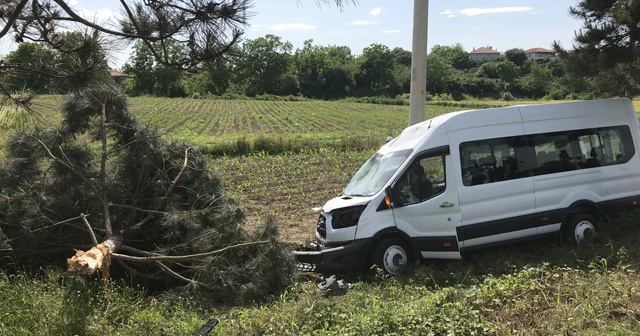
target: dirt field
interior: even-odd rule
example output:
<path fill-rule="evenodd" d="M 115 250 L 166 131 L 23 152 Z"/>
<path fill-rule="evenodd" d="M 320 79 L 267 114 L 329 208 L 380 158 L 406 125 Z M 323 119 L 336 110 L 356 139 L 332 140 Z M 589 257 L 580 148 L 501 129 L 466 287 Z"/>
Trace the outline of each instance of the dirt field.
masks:
<path fill-rule="evenodd" d="M 322 151 L 296 154 L 266 155 L 259 154 L 247 156 L 218 158 L 213 161 L 213 169 L 220 173 L 227 191 L 242 202 L 246 210 L 248 227 L 254 227 L 262 222 L 270 215 L 274 215 L 281 227 L 283 237 L 294 243 L 300 243 L 314 235 L 317 216 L 310 208 L 321 206 L 330 199 L 340 194 L 352 176 L 374 151 L 352 151 L 320 150 Z"/>

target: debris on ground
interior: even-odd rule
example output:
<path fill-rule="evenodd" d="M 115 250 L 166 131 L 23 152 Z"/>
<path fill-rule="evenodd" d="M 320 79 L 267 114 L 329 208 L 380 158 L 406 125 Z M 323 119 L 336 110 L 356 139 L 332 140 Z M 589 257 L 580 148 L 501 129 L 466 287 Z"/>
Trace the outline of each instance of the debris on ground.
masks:
<path fill-rule="evenodd" d="M 331 275 L 330 277 L 326 278 L 320 283 L 317 285 L 319 292 L 323 294 L 326 297 L 334 296 L 339 295 L 344 295 L 349 289 L 353 288 L 353 284 L 347 283 L 341 279 L 336 279 L 336 275 Z"/>

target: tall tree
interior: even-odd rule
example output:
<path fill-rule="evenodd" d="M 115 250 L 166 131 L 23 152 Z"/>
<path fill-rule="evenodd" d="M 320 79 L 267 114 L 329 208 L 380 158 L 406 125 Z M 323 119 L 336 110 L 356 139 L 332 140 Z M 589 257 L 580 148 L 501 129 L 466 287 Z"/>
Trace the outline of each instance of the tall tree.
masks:
<path fill-rule="evenodd" d="M 506 50 L 504 54 L 509 61 L 513 63 L 519 67 L 523 67 L 528 58 L 523 49 L 517 48 Z"/>
<path fill-rule="evenodd" d="M 129 94 L 137 95 L 146 94 L 152 94 L 154 87 L 154 74 L 155 60 L 151 52 L 143 42 L 136 42 L 133 47 L 133 51 L 130 56 L 128 61 L 123 65 L 123 71 L 127 74 L 132 76 L 131 81 L 132 85 L 131 85 Z"/>
<path fill-rule="evenodd" d="M 293 58 L 292 51 L 293 47 L 291 43 L 283 41 L 277 36 L 269 34 L 252 40 L 247 40 L 242 46 L 241 55 L 237 62 L 235 82 L 247 95 L 252 96 L 263 94 L 282 94 L 284 95 L 297 93 L 297 80 L 293 73 Z"/>
<path fill-rule="evenodd" d="M 464 70 L 468 70 L 476 66 L 476 62 L 472 59 L 468 52 L 463 49 L 462 45 L 458 43 L 452 46 L 443 46 L 437 45 L 433 47 L 430 54 L 439 55 L 446 62 L 456 69 Z"/>
<path fill-rule="evenodd" d="M 21 43 L 18 48 L 7 55 L 5 61 L 15 66 L 15 70 L 8 73 L 4 80 L 5 85 L 7 89 L 11 90 L 28 89 L 38 93 L 51 89 L 50 84 L 50 78 L 40 72 L 34 71 L 30 71 L 30 69 L 37 69 L 44 64 L 54 58 L 54 53 L 42 44 L 34 43 Z"/>
<path fill-rule="evenodd" d="M 583 21 L 583 28 L 576 33 L 574 49 L 566 51 L 558 42 L 554 42 L 554 48 L 559 54 L 566 66 L 567 73 L 578 81 L 585 80 L 592 83 L 592 90 L 603 96 L 621 96 L 632 97 L 640 93 L 640 1 L 634 0 L 590 0 L 581 2 L 569 10 L 572 16 Z"/>
<path fill-rule="evenodd" d="M 343 46 L 317 46 L 312 44 L 313 40 L 306 40 L 303 48 L 295 51 L 294 58 L 296 72 L 300 85 L 300 91 L 304 96 L 313 98 L 330 99 L 342 98 L 347 96 L 355 86 L 354 76 L 355 74 L 355 63 L 350 48 Z"/>
<path fill-rule="evenodd" d="M 360 67 L 356 77 L 358 89 L 362 94 L 369 95 L 380 95 L 394 96 L 399 94 L 395 81 L 393 70 L 394 60 L 394 56 L 388 47 L 380 44 L 373 44 L 368 47 L 364 48 L 362 53 L 359 58 Z"/>

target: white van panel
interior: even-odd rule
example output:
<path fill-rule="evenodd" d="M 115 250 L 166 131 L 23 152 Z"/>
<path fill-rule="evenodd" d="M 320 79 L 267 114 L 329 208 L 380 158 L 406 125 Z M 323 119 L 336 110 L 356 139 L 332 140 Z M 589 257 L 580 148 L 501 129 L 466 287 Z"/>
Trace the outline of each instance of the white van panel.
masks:
<path fill-rule="evenodd" d="M 460 225 L 460 209 L 456 187 L 457 180 L 452 180 L 456 176 L 453 169 L 454 165 L 451 155 L 446 155 L 445 160 L 447 183 L 446 188 L 444 192 L 434 197 L 423 202 L 392 209 L 397 228 L 412 237 L 456 237 L 456 227 Z M 441 206 L 448 203 L 454 205 L 450 207 Z"/>

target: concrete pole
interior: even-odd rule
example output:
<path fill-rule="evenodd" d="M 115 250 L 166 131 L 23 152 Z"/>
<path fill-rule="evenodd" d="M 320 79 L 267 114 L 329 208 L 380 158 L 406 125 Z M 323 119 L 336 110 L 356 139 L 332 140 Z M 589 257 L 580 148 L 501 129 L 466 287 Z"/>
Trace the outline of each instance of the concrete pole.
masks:
<path fill-rule="evenodd" d="M 412 56 L 411 68 L 410 101 L 409 126 L 424 121 L 426 112 L 425 107 L 426 85 L 426 74 L 428 19 L 428 0 L 414 0 L 413 25 Z"/>

